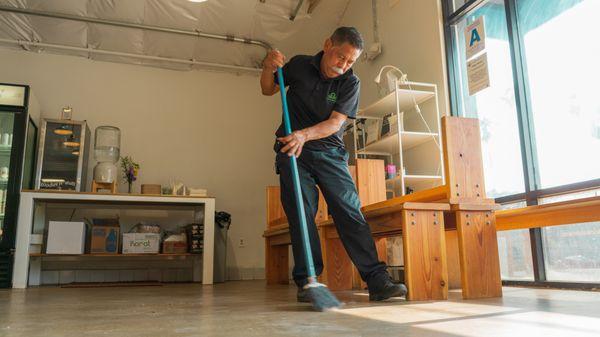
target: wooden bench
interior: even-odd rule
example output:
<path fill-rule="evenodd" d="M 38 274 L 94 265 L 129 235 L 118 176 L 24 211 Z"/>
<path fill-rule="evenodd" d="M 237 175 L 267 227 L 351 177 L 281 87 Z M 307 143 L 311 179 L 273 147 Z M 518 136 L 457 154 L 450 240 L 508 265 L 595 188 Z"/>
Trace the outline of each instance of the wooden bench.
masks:
<path fill-rule="evenodd" d="M 600 221 L 600 196 L 541 205 L 529 206 L 522 208 L 496 211 L 497 230 L 501 231 L 508 230 L 536 228 L 559 225 L 567 225 L 587 222 Z"/>
<path fill-rule="evenodd" d="M 494 202 L 485 196 L 478 120 L 444 116 L 442 123 L 446 185 L 391 199 L 385 201 L 385 179 L 377 178 L 378 172 L 383 175 L 383 168 L 366 174 L 367 183 L 361 183 L 361 170 L 366 171 L 376 163 L 357 161 L 356 174 L 358 191 L 363 205 L 362 211 L 372 227 L 380 257 L 385 261 L 385 241 L 380 239 L 389 236 L 403 234 L 405 261 L 405 277 L 410 294 L 408 299 L 445 299 L 449 283 L 456 283 L 462 287 L 464 298 L 501 297 L 501 284 L 495 224 Z M 326 211 L 317 216 L 324 256 L 325 270 L 321 278 L 333 290 L 349 289 L 358 285 L 357 276 L 330 220 L 323 218 Z M 288 255 L 289 234 L 284 227 L 276 228 L 272 226 L 265 231 L 267 250 L 267 278 L 269 283 L 288 283 Z M 454 231 L 455 244 L 445 248 L 445 239 L 427 240 L 433 214 L 438 214 L 440 228 Z M 401 221 L 409 211 L 420 217 L 417 227 L 423 227 L 420 235 L 401 230 L 407 225 Z M 428 268 L 422 269 L 412 260 L 424 246 L 421 265 Z M 424 278 L 428 281 L 423 283 L 424 292 L 418 284 Z M 437 247 L 432 247 L 431 242 L 437 242 Z M 443 270 L 448 260 L 448 271 Z M 428 265 L 431 261 L 440 262 Z"/>
<path fill-rule="evenodd" d="M 408 289 L 408 300 L 440 300 L 447 299 L 448 290 L 446 250 L 444 228 L 444 212 L 450 210 L 450 205 L 446 203 L 429 203 L 405 202 L 403 203 L 387 204 L 383 203 L 374 205 L 368 210 L 363 210 L 364 215 L 371 228 L 373 236 L 376 240 L 380 259 L 385 261 L 386 257 L 380 254 L 385 251 L 382 238 L 401 235 L 403 239 L 403 251 L 405 279 Z M 327 267 L 322 274 L 323 281 L 333 290 L 352 289 L 356 281 L 356 274 L 340 240 L 332 220 L 328 220 L 320 225 L 322 248 L 324 263 Z"/>

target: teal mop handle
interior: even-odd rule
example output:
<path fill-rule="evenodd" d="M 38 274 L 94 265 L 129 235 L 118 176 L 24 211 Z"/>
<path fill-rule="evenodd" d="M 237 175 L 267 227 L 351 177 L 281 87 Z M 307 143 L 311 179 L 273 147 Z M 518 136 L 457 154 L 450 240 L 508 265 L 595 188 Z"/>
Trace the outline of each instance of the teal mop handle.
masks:
<path fill-rule="evenodd" d="M 296 157 L 293 154 L 290 159 L 297 211 L 299 219 L 304 249 L 304 254 L 308 277 L 314 280 L 316 276 L 312 255 L 312 251 L 310 245 L 308 230 L 300 183 Z M 277 75 L 280 91 L 283 110 L 284 129 L 287 136 L 292 133 L 287 102 L 282 69 L 278 66 L 277 71 Z"/>

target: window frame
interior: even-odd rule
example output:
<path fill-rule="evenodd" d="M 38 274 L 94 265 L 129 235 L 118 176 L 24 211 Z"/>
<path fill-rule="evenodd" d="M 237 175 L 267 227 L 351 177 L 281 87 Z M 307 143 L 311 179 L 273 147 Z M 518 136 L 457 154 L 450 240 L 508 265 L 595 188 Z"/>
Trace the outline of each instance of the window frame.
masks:
<path fill-rule="evenodd" d="M 548 188 L 541 188 L 534 129 L 534 123 L 528 83 L 526 59 L 524 53 L 524 42 L 520 30 L 517 13 L 517 0 L 502 0 L 505 8 L 512 66 L 521 152 L 525 188 L 525 192 L 496 198 L 495 202 L 501 204 L 524 200 L 528 206 L 537 205 L 539 198 L 588 190 L 600 187 L 600 179 L 594 179 Z M 444 24 L 443 30 L 446 55 L 447 77 L 449 91 L 450 111 L 451 116 L 459 116 L 462 108 L 458 81 L 456 51 L 452 39 L 452 26 L 491 0 L 469 0 L 453 12 L 453 0 L 440 0 L 442 5 L 443 20 Z M 534 273 L 534 281 L 513 281 L 503 280 L 503 285 L 526 285 L 561 288 L 591 289 L 600 287 L 600 283 L 560 282 L 547 280 L 543 252 L 541 228 L 531 228 L 530 235 Z"/>

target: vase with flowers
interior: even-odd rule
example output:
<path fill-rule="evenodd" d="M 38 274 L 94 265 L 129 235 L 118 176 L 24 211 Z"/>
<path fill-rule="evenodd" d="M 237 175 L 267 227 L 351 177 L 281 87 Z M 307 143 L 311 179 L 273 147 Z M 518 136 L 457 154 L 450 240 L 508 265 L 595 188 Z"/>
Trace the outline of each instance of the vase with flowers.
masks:
<path fill-rule="evenodd" d="M 123 174 L 123 180 L 128 183 L 128 193 L 132 193 L 132 186 L 133 182 L 137 180 L 139 169 L 139 164 L 133 161 L 133 159 L 129 156 L 121 157 L 121 166 Z"/>

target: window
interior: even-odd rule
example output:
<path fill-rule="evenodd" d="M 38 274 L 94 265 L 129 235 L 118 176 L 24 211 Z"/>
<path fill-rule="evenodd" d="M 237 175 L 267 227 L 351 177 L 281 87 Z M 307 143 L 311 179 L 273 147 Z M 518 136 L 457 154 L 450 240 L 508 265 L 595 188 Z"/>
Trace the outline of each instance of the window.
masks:
<path fill-rule="evenodd" d="M 510 50 L 504 5 L 495 1 L 490 1 L 465 17 L 452 27 L 452 42 L 454 46 L 457 74 L 456 82 L 461 116 L 478 118 L 480 122 L 486 190 L 487 195 L 493 198 L 525 192 L 518 125 L 514 91 L 514 82 L 512 74 Z M 486 33 L 486 48 L 489 67 L 490 87 L 472 96 L 469 95 L 466 65 L 466 49 L 464 29 L 476 19 L 482 16 L 484 17 Z"/>
<path fill-rule="evenodd" d="M 548 227 L 542 229 L 543 245 L 546 273 L 547 279 L 551 281 L 586 282 L 600 283 L 600 222 Z"/>
<path fill-rule="evenodd" d="M 600 196 L 600 103 L 598 85 L 600 74 L 600 44 L 596 41 L 600 32 L 600 0 L 443 0 L 444 26 L 452 115 L 478 118 L 481 126 L 483 157 L 487 194 L 503 204 L 504 209 Z M 533 280 L 537 283 L 552 282 L 589 282 L 591 288 L 600 285 L 600 222 L 498 232 L 502 278 L 506 280 Z M 482 16 L 485 22 L 486 53 L 488 61 L 490 86 L 472 95 L 468 91 L 464 28 Z"/>
<path fill-rule="evenodd" d="M 598 100 L 598 80 L 600 76 L 600 45 L 597 40 L 600 30 L 600 21 L 596 19 L 600 11 L 600 0 L 520 0 L 516 2 L 519 30 L 522 37 L 527 73 L 526 72 L 533 121 L 539 171 L 540 188 L 547 188 L 600 178 L 600 100 Z"/>
<path fill-rule="evenodd" d="M 467 2 L 467 0 L 452 0 L 452 12 L 456 11 L 457 10 Z"/>
<path fill-rule="evenodd" d="M 582 191 L 571 193 L 545 197 L 538 199 L 538 204 L 547 204 L 567 201 L 579 199 L 590 198 L 600 196 L 600 189 L 591 189 L 593 190 Z"/>
<path fill-rule="evenodd" d="M 522 280 L 533 281 L 534 279 L 530 240 L 528 230 L 518 230 L 502 231 L 498 232 L 498 244 L 501 272 L 501 278 L 504 280 Z"/>

